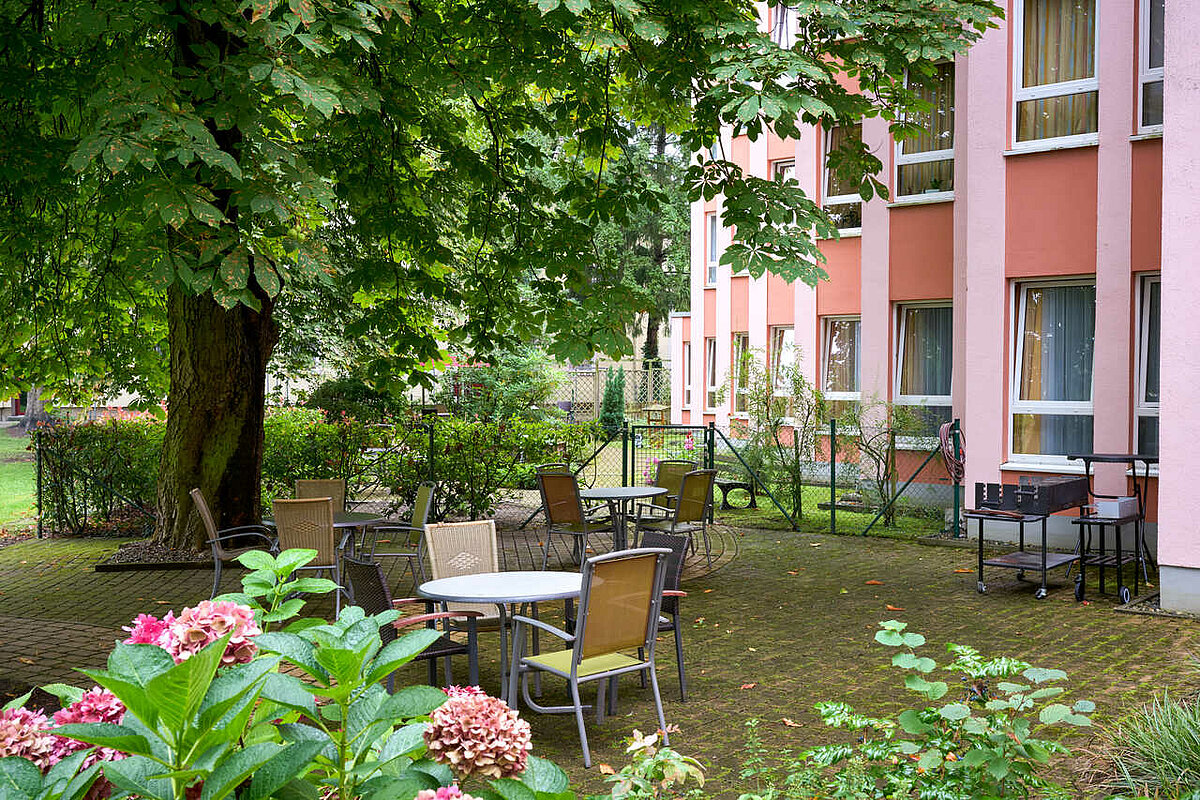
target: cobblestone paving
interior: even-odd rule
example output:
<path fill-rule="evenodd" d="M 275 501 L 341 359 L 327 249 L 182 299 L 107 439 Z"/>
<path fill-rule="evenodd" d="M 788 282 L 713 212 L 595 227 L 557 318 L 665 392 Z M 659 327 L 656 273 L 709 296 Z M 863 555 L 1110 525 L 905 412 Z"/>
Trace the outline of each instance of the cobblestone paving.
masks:
<path fill-rule="evenodd" d="M 776 753 L 831 740 L 811 708 L 818 700 L 843 699 L 864 710 L 889 711 L 908 699 L 884 649 L 871 641 L 878 621 L 898 617 L 929 638 L 928 654 L 938 658 L 946 642 L 970 643 L 989 655 L 1008 655 L 1069 672 L 1069 698 L 1095 700 L 1098 723 L 1148 699 L 1163 687 L 1194 689 L 1197 680 L 1189 656 L 1196 647 L 1197 628 L 1194 622 L 1114 613 L 1114 599 L 1093 594 L 1088 605 L 1076 604 L 1066 583 L 1041 601 L 1033 599 L 1032 586 L 988 573 L 989 594 L 976 594 L 973 567 L 972 551 L 926 547 L 881 539 L 727 531 L 722 564 L 714 573 L 685 581 L 685 647 L 691 699 L 680 703 L 669 636 L 662 644 L 659 672 L 668 722 L 681 726 L 672 744 L 706 763 L 710 794 L 731 797 L 749 789 L 738 781 L 745 719 L 760 718 L 763 743 Z M 117 545 L 105 540 L 54 540 L 19 544 L 0 550 L 0 674 L 17 680 L 42 683 L 70 679 L 71 666 L 100 666 L 119 629 L 140 611 L 159 614 L 209 596 L 210 570 L 95 573 L 91 568 Z M 622 683 L 620 715 L 597 724 L 589 714 L 588 729 L 595 761 L 623 764 L 623 741 L 635 727 L 646 731 L 656 726 L 649 690 L 628 679 Z M 603 789 L 598 770 L 582 770 L 572 717 L 532 715 L 535 751 L 566 766 L 584 792 Z M 499 683 L 495 635 L 481 635 L 483 685 L 493 692 Z M 566 693 L 548 681 L 545 702 L 560 703 Z M 407 680 L 423 681 L 424 667 L 414 667 Z M 1055 770 L 1069 777 L 1072 763 Z M 227 578 L 232 589 L 238 572 Z"/>

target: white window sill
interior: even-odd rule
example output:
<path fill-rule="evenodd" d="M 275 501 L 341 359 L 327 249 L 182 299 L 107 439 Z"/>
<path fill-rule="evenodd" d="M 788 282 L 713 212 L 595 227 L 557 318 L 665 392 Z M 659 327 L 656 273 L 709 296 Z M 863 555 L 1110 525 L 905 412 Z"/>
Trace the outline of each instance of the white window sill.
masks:
<path fill-rule="evenodd" d="M 820 238 L 819 241 L 835 241 L 843 239 L 858 238 L 862 236 L 862 227 L 857 228 L 839 229 L 837 238 L 827 237 L 829 238 Z"/>
<path fill-rule="evenodd" d="M 1000 465 L 1000 471 L 1027 472 L 1038 473 L 1084 475 L 1084 469 L 1081 462 L 1069 462 L 1064 460 L 1055 462 L 1039 461 L 1007 461 Z"/>
<path fill-rule="evenodd" d="M 948 191 L 946 192 L 933 192 L 920 195 L 911 195 L 898 197 L 895 201 L 888 203 L 885 207 L 890 208 L 912 206 L 917 206 L 950 202 L 954 201 L 954 191 Z"/>
<path fill-rule="evenodd" d="M 748 412 L 734 412 L 730 414 L 730 419 L 734 419 L 747 421 L 749 420 L 749 416 Z"/>
<path fill-rule="evenodd" d="M 717 288 L 716 284 L 710 283 L 706 283 L 701 287 L 704 289 L 715 289 Z"/>
<path fill-rule="evenodd" d="M 1003 152 L 1004 157 L 1020 156 L 1025 154 L 1094 147 L 1099 143 L 1098 134 L 1083 134 L 1077 136 L 1031 141 L 1017 144 L 1012 148 Z"/>
<path fill-rule="evenodd" d="M 1153 140 L 1161 139 L 1164 136 L 1161 127 L 1157 128 L 1148 128 L 1140 132 L 1129 137 L 1130 142 Z"/>

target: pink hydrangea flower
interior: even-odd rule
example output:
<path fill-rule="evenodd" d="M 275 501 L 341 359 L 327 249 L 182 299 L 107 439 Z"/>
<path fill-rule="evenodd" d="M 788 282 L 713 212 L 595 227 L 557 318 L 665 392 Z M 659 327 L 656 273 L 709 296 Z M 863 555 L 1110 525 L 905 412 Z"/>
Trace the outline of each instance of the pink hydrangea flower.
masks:
<path fill-rule="evenodd" d="M 484 694 L 462 694 L 450 696 L 444 704 L 433 712 L 424 736 L 430 757 L 449 766 L 461 777 L 479 775 L 495 778 L 513 777 L 524 771 L 531 746 L 531 730 L 528 722 L 519 718 L 517 712 L 498 699 Z"/>
<path fill-rule="evenodd" d="M 57 725 L 98 722 L 120 724 L 123 720 L 126 709 L 119 699 L 111 693 L 97 686 L 84 693 L 81 699 L 54 714 L 53 721 Z M 86 743 L 60 735 L 55 735 L 54 763 L 61 760 L 74 752 L 91 747 Z M 99 747 L 85 759 L 83 766 L 89 766 L 97 761 L 110 761 L 126 758 L 128 754 L 106 747 Z"/>
<path fill-rule="evenodd" d="M 40 769 L 45 770 L 59 760 L 54 757 L 56 746 L 56 737 L 49 732 L 50 722 L 41 710 L 35 711 L 20 707 L 0 711 L 0 757 L 16 756 L 24 758 L 32 762 Z"/>
<path fill-rule="evenodd" d="M 435 790 L 429 789 L 420 790 L 415 796 L 415 800 L 476 800 L 470 795 L 462 792 L 460 788 L 456 785 L 441 787 Z"/>
<path fill-rule="evenodd" d="M 139 614 L 135 619 L 132 626 L 126 626 L 121 629 L 131 634 L 128 638 L 123 641 L 127 644 L 152 644 L 166 648 L 169 635 L 170 627 L 174 621 L 174 616 L 172 612 L 168 612 L 166 616 L 161 620 L 149 614 Z"/>
<path fill-rule="evenodd" d="M 443 688 L 443 692 L 450 697 L 473 696 L 483 696 L 487 693 L 478 686 L 461 686 L 453 685 L 448 687 Z"/>
<path fill-rule="evenodd" d="M 186 660 L 212 642 L 228 634 L 233 633 L 221 660 L 222 665 L 238 663 L 249 663 L 258 650 L 252 638 L 261 633 L 255 621 L 253 609 L 230 601 L 216 602 L 205 600 L 193 608 L 186 608 L 170 623 L 169 640 L 164 646 L 177 663 Z"/>

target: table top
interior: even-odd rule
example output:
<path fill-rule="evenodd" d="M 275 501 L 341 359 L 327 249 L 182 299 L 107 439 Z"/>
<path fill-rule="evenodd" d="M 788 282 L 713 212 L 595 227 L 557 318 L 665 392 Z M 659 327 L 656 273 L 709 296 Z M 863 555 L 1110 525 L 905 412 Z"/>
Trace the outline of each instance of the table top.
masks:
<path fill-rule="evenodd" d="M 358 527 L 386 522 L 386 517 L 376 512 L 366 512 L 334 511 L 334 528 Z M 275 527 L 275 521 L 271 518 L 264 518 L 262 522 L 265 526 Z"/>
<path fill-rule="evenodd" d="M 585 500 L 622 500 L 653 497 L 667 493 L 667 489 L 663 487 L 649 486 L 631 486 L 629 487 L 595 487 L 580 491 L 580 497 Z"/>
<path fill-rule="evenodd" d="M 501 604 L 535 602 L 579 597 L 582 585 L 582 575 L 577 572 L 545 571 L 507 571 L 509 572 L 483 573 L 443 578 L 422 583 L 417 590 L 418 595 L 429 599 L 447 602 L 473 602 Z"/>
<path fill-rule="evenodd" d="M 1156 464 L 1160 461 L 1158 455 L 1138 454 L 1089 453 L 1070 454 L 1066 457 L 1071 460 L 1081 460 L 1099 463 L 1123 463 L 1132 464 L 1139 461 L 1148 464 Z"/>

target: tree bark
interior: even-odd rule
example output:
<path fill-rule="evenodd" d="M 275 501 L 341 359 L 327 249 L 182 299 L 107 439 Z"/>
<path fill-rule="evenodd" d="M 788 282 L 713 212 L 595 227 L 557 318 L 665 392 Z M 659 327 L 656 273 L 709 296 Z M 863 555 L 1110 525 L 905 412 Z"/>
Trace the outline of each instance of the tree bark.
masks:
<path fill-rule="evenodd" d="M 27 397 L 22 419 L 18 427 L 23 432 L 27 433 L 36 427 L 37 423 L 50 420 L 49 414 L 45 410 L 45 406 L 40 387 L 36 385 L 31 385 L 27 392 Z"/>
<path fill-rule="evenodd" d="M 189 490 L 200 487 L 220 528 L 248 524 L 261 520 L 260 477 L 263 453 L 266 367 L 279 335 L 272 317 L 273 302 L 261 292 L 262 312 L 240 305 L 224 310 L 210 294 L 194 295 L 175 285 L 168 292 L 170 375 L 167 423 L 159 471 L 155 541 L 175 548 L 201 547 L 206 536 L 193 511 Z"/>

